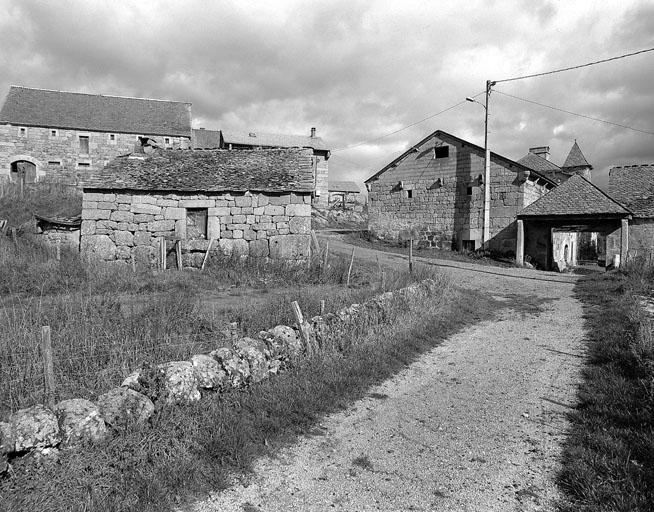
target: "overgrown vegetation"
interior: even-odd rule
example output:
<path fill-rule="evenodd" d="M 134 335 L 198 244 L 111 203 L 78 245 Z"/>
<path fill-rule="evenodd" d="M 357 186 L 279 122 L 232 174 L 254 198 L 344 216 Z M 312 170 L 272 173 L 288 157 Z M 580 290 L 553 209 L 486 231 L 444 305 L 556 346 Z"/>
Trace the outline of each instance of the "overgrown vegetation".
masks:
<path fill-rule="evenodd" d="M 8 220 L 8 226 L 16 228 L 26 227 L 30 225 L 34 214 L 38 213 L 44 216 L 68 216 L 72 217 L 81 214 L 82 204 L 81 192 L 74 187 L 54 182 L 49 182 L 29 184 L 22 191 L 18 183 L 2 182 L 0 186 L 0 219 Z"/>
<path fill-rule="evenodd" d="M 651 511 L 654 503 L 654 342 L 651 317 L 638 305 L 638 295 L 651 295 L 654 288 L 654 268 L 634 263 L 623 271 L 581 281 L 577 289 L 577 297 L 584 302 L 586 325 L 589 331 L 587 365 L 583 374 L 583 381 L 578 392 L 579 406 L 571 416 L 572 428 L 566 444 L 563 468 L 559 481 L 569 500 L 561 509 L 568 511 Z"/>

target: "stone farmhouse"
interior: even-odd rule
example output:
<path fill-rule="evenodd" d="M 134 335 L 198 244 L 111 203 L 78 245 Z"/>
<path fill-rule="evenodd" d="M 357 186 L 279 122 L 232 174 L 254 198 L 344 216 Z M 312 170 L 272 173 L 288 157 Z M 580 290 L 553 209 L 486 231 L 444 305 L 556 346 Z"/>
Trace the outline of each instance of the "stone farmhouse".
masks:
<path fill-rule="evenodd" d="M 191 140 L 191 103 L 77 93 L 12 86 L 0 111 L 0 179 L 9 179 L 16 182 L 31 183 L 48 179 L 76 184 L 88 174 L 99 169 L 118 156 L 132 152 L 140 140 L 154 139 L 161 148 L 189 148 Z"/>
<path fill-rule="evenodd" d="M 230 255 L 277 259 L 300 260 L 309 258 L 313 183 L 312 153 L 310 149 L 287 149 L 240 151 L 218 150 L 190 150 L 178 151 L 158 149 L 148 155 L 140 154 L 119 157 L 83 182 L 83 203 L 81 233 L 81 251 L 84 256 L 128 264 L 153 267 L 181 253 L 182 266 L 200 267 L 210 251 Z"/>
<path fill-rule="evenodd" d="M 328 161 L 331 153 L 324 141 L 316 135 L 316 129 L 312 127 L 309 136 L 273 134 L 256 132 L 243 132 L 228 130 L 208 130 L 202 128 L 193 130 L 192 148 L 197 149 L 215 149 L 240 150 L 287 148 L 308 148 L 312 150 L 312 163 L 314 170 L 314 181 L 313 204 L 318 207 L 327 208 L 329 199 L 328 188 Z"/>
<path fill-rule="evenodd" d="M 411 232 L 421 244 L 442 249 L 475 250 L 482 247 L 484 210 L 483 191 L 485 149 L 438 129 L 413 146 L 366 181 L 369 192 L 369 229 L 373 234 L 385 238 L 396 238 L 404 232 Z M 516 214 L 555 187 L 556 183 L 544 174 L 495 153 L 491 153 L 491 169 L 490 232 L 489 249 L 503 253 L 512 253 L 516 250 L 517 237 Z"/>

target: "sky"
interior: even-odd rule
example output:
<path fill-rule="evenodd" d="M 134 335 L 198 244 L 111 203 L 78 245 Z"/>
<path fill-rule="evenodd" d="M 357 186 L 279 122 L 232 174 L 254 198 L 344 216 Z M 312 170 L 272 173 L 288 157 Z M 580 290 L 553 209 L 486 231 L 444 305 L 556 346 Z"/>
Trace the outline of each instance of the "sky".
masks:
<path fill-rule="evenodd" d="M 0 0 L 0 96 L 5 97 L 11 85 L 80 92 L 193 102 L 193 127 L 308 135 L 312 126 L 333 151 L 329 161 L 330 179 L 364 181 L 411 146 L 439 128 L 478 145 L 484 145 L 484 108 L 464 100 L 471 95 L 483 103 L 486 80 L 497 81 L 489 101 L 489 147 L 495 152 L 517 161 L 533 146 L 550 146 L 551 160 L 561 166 L 575 140 L 594 169 L 593 182 L 605 188 L 610 166 L 654 163 L 654 51 L 567 72 L 507 82 L 499 81 L 584 64 L 654 47 L 654 3 L 646 0 L 522 0 L 401 1 L 319 0 L 231 1 L 152 0 L 145 2 L 111 0 Z"/>

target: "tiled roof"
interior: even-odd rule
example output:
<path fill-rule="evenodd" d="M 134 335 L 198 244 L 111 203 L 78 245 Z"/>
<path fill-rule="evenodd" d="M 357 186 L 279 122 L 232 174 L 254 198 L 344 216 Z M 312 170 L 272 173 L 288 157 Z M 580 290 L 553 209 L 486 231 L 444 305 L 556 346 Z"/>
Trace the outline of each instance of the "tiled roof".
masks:
<path fill-rule="evenodd" d="M 197 129 L 192 129 L 192 149 L 216 149 L 220 148 L 220 131 L 215 130 Z"/>
<path fill-rule="evenodd" d="M 592 170 L 592 166 L 588 162 L 584 156 L 575 139 L 575 141 L 562 167 L 562 168 L 585 167 L 590 167 Z"/>
<path fill-rule="evenodd" d="M 360 193 L 360 189 L 356 183 L 352 181 L 338 181 L 328 180 L 328 190 L 331 192 L 339 192 L 356 193 Z"/>
<path fill-rule="evenodd" d="M 627 216 L 631 212 L 580 175 L 574 175 L 568 180 L 552 190 L 542 197 L 519 212 L 517 216 L 573 216 L 596 215 L 616 215 Z"/>
<path fill-rule="evenodd" d="M 537 171 L 559 171 L 562 169 L 550 161 L 542 157 L 531 152 L 528 153 L 528 154 L 517 161 L 517 162 L 530 169 Z"/>
<path fill-rule="evenodd" d="M 654 164 L 648 165 L 639 165 L 615 167 L 611 168 L 609 172 L 609 194 L 632 211 L 636 217 L 643 217 L 647 218 L 654 217 Z"/>
<path fill-rule="evenodd" d="M 138 134 L 181 136 L 191 137 L 191 104 L 179 102 L 67 92 L 12 86 L 0 112 L 0 123 L 27 126 L 35 126 L 94 131 Z"/>
<path fill-rule="evenodd" d="M 230 144 L 247 145 L 267 147 L 285 147 L 289 148 L 294 147 L 306 147 L 318 150 L 328 150 L 328 148 L 320 137 L 274 134 L 254 132 L 242 132 L 227 130 L 221 130 L 222 137 L 225 144 Z"/>
<path fill-rule="evenodd" d="M 311 151 L 307 149 L 287 149 L 243 151 L 211 150 L 198 151 L 190 150 L 158 150 L 143 159 L 126 156 L 115 158 L 101 171 L 84 180 L 82 187 L 88 189 L 201 192 L 249 191 L 270 192 L 313 192 L 313 168 L 311 160 Z"/>

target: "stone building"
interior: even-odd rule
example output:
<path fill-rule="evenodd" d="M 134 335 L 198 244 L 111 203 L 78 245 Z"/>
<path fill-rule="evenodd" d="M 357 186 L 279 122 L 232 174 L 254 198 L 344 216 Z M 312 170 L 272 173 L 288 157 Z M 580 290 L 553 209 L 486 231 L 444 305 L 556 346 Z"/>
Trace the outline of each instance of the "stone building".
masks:
<path fill-rule="evenodd" d="M 404 230 L 416 232 L 421 244 L 442 249 L 475 250 L 482 246 L 484 210 L 484 149 L 439 129 L 416 144 L 367 180 L 368 193 L 369 229 L 373 234 L 385 238 L 396 238 Z M 490 212 L 490 234 L 489 249 L 509 254 L 515 251 L 517 234 L 515 219 L 518 212 L 557 185 L 543 174 L 495 153 L 491 153 Z"/>
<path fill-rule="evenodd" d="M 0 179 L 9 179 L 16 182 L 30 183 L 47 179 L 75 184 L 89 173 L 98 170 L 115 157 L 132 152 L 141 139 L 153 139 L 161 148 L 189 148 L 191 138 L 191 103 L 77 93 L 12 86 L 0 111 Z"/>
<path fill-rule="evenodd" d="M 538 172 L 544 175 L 558 184 L 562 183 L 574 175 L 582 175 L 587 181 L 592 181 L 591 171 L 594 169 L 588 162 L 582 152 L 576 140 L 575 140 L 571 149 L 562 166 L 559 166 L 550 161 L 550 150 L 549 146 L 543 146 L 530 148 L 528 154 L 516 161 L 520 164 L 530 169 Z"/>
<path fill-rule="evenodd" d="M 217 150 L 193 151 L 156 150 L 151 155 L 134 155 L 119 157 L 83 183 L 81 250 L 86 257 L 151 266 L 159 265 L 162 246 L 168 254 L 178 243 L 181 247 L 184 266 L 200 266 L 209 247 L 224 254 L 299 261 L 310 256 L 311 196 L 313 189 L 312 150 L 290 149 L 239 151 Z"/>
<path fill-rule="evenodd" d="M 558 268 L 559 270 L 576 263 L 577 246 L 579 242 L 579 234 L 588 233 L 598 233 L 600 240 L 606 240 L 606 260 L 610 262 L 616 254 L 623 262 L 627 256 L 630 243 L 630 224 L 632 217 L 632 212 L 610 196 L 591 183 L 581 175 L 574 175 L 553 190 L 518 213 L 517 218 L 517 231 L 516 262 L 520 265 L 526 260 L 544 269 Z"/>
<path fill-rule="evenodd" d="M 645 256 L 649 258 L 654 248 L 654 164 L 644 165 L 620 166 L 611 168 L 609 172 L 609 183 L 608 192 L 610 196 L 623 205 L 634 214 L 629 226 L 629 257 Z M 607 254 L 615 253 L 619 242 L 615 234 L 606 239 Z"/>
<path fill-rule="evenodd" d="M 324 208 L 328 206 L 329 195 L 328 190 L 328 176 L 329 172 L 328 163 L 330 156 L 330 151 L 324 141 L 316 135 L 316 129 L 312 127 L 309 136 L 275 134 L 255 132 L 242 132 L 230 130 L 206 130 L 202 128 L 193 130 L 192 148 L 197 149 L 214 149 L 241 150 L 287 148 L 308 148 L 312 150 L 312 163 L 314 171 L 314 187 L 312 204 L 317 207 Z"/>

